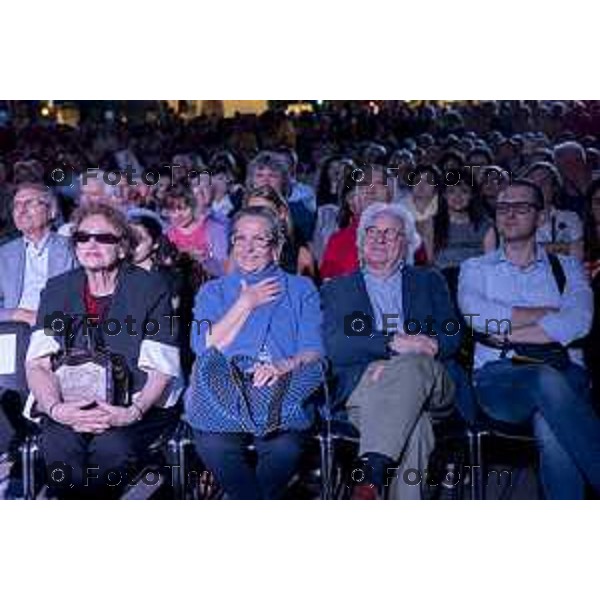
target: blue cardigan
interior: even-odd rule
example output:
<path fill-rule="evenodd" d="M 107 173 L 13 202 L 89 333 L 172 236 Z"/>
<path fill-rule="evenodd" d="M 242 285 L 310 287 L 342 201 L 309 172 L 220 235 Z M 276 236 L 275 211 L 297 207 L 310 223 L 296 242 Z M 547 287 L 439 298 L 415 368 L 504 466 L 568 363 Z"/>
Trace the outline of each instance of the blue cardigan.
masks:
<path fill-rule="evenodd" d="M 257 358 L 262 345 L 264 344 L 272 360 L 276 361 L 293 356 L 303 351 L 315 351 L 323 355 L 323 346 L 321 336 L 321 313 L 319 293 L 309 278 L 288 274 L 278 267 L 272 266 L 257 274 L 243 275 L 237 272 L 206 283 L 198 292 L 195 303 L 191 340 L 192 348 L 198 356 L 206 350 L 205 341 L 209 326 L 219 321 L 231 307 L 240 295 L 242 278 L 250 285 L 269 277 L 276 277 L 281 287 L 281 293 L 274 301 L 257 307 L 250 315 L 235 339 L 223 352 L 224 356 L 244 355 Z"/>

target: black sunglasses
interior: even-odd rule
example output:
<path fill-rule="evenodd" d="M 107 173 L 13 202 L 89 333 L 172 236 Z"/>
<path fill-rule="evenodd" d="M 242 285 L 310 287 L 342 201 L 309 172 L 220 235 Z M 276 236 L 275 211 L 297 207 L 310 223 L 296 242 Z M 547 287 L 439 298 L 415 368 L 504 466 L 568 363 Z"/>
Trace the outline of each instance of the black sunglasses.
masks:
<path fill-rule="evenodd" d="M 72 234 L 72 239 L 75 244 L 81 244 L 86 243 L 93 239 L 98 243 L 104 245 L 114 245 L 121 241 L 121 238 L 111 233 L 92 233 L 84 231 L 77 231 Z"/>

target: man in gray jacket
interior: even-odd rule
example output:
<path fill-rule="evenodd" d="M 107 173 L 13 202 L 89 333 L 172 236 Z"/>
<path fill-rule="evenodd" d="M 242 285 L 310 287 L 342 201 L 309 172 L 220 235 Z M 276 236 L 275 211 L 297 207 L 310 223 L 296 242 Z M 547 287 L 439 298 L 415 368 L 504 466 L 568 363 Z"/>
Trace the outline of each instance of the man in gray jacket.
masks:
<path fill-rule="evenodd" d="M 18 187 L 13 201 L 12 215 L 15 226 L 21 235 L 17 238 L 0 246 L 0 321 L 17 321 L 26 322 L 31 326 L 35 325 L 41 292 L 50 278 L 72 269 L 77 264 L 67 239 L 50 230 L 51 224 L 56 216 L 57 207 L 55 198 L 46 186 L 33 183 L 23 183 Z M 0 455 L 6 450 L 13 433 L 13 427 L 6 418 L 3 410 L 0 410 Z M 4 391 L 0 386 L 0 400 L 6 399 Z M 2 406 L 8 412 L 9 406 Z"/>
<path fill-rule="evenodd" d="M 35 324 L 40 292 L 45 286 L 48 279 L 71 269 L 76 265 L 68 240 L 51 231 L 51 224 L 56 216 L 57 210 L 56 200 L 47 187 L 39 184 L 26 183 L 18 188 L 14 198 L 12 210 L 13 219 L 16 227 L 22 235 L 0 247 L 0 321 L 23 321 L 31 325 Z"/>

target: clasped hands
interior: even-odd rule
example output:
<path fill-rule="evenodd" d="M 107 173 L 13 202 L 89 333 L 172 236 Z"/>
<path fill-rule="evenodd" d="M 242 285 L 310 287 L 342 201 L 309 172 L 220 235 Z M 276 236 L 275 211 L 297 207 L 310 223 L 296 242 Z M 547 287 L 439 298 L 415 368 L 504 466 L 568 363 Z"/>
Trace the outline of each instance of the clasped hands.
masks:
<path fill-rule="evenodd" d="M 102 401 L 86 400 L 72 400 L 58 403 L 51 408 L 50 413 L 51 418 L 57 422 L 70 427 L 77 432 L 84 433 L 100 434 L 113 427 L 120 427 L 129 425 L 140 419 L 141 415 L 140 409 L 133 405 L 128 407 L 114 406 Z"/>
<path fill-rule="evenodd" d="M 439 350 L 439 344 L 436 338 L 423 334 L 410 335 L 396 332 L 388 343 L 389 348 L 396 354 L 424 354 L 434 358 L 437 354 Z"/>
<path fill-rule="evenodd" d="M 438 341 L 434 338 L 423 334 L 411 335 L 395 333 L 388 344 L 389 348 L 396 354 L 400 355 L 413 354 L 423 354 L 433 358 L 437 355 L 439 348 Z M 379 361 L 371 365 L 368 372 L 368 376 L 372 382 L 377 382 L 380 378 L 386 366 L 387 361 Z"/>

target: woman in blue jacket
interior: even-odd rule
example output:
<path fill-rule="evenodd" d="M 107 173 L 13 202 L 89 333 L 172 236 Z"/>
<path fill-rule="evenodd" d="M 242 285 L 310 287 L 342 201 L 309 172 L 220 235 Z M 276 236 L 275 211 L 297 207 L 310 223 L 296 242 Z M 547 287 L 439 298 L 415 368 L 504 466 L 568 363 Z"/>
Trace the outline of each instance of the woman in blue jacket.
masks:
<path fill-rule="evenodd" d="M 322 380 L 321 358 L 323 354 L 321 335 L 321 315 L 319 295 L 313 283 L 307 278 L 285 273 L 278 264 L 283 240 L 277 215 L 265 207 L 245 208 L 234 217 L 231 240 L 233 273 L 203 285 L 197 296 L 192 327 L 192 347 L 197 356 L 191 387 L 186 399 L 186 417 L 194 429 L 197 449 L 206 466 L 212 471 L 230 499 L 278 498 L 294 472 L 302 451 L 304 432 L 311 426 L 314 414 L 309 399 Z M 254 465 L 247 459 L 248 444 L 256 447 L 257 461 Z"/>

